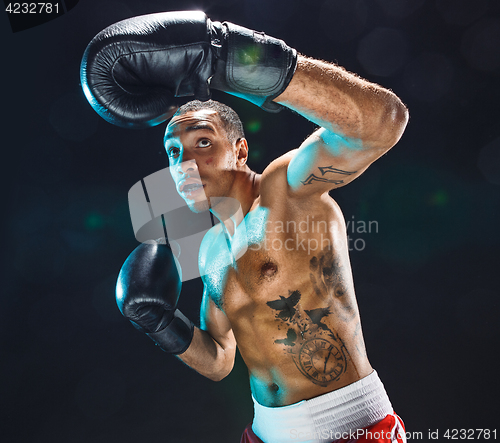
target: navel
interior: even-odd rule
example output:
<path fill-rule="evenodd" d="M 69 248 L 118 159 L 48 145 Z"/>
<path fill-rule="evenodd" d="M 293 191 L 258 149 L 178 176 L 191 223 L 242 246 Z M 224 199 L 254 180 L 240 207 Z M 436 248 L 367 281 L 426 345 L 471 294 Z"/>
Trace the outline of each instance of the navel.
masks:
<path fill-rule="evenodd" d="M 271 392 L 276 393 L 279 391 L 279 386 L 275 383 L 273 383 L 269 385 L 269 388 Z"/>

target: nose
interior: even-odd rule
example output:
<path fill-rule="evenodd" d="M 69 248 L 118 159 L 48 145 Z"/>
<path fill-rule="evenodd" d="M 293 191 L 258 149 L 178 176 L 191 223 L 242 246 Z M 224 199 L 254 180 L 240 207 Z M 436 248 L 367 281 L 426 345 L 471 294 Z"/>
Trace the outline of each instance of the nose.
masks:
<path fill-rule="evenodd" d="M 187 160 L 183 161 L 176 165 L 176 169 L 179 174 L 183 175 L 188 174 L 186 175 L 191 175 L 194 173 L 198 173 L 198 167 L 196 161 L 197 160 L 192 159 L 191 160 Z"/>

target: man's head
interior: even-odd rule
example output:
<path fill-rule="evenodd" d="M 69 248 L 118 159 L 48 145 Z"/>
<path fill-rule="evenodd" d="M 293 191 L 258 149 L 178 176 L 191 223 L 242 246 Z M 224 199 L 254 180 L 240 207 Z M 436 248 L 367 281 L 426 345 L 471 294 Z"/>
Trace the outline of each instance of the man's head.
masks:
<path fill-rule="evenodd" d="M 179 193 L 193 211 L 199 212 L 210 209 L 210 197 L 227 197 L 232 195 L 238 174 L 247 169 L 246 162 L 248 154 L 248 148 L 244 134 L 242 124 L 237 114 L 229 107 L 221 103 L 211 100 L 206 102 L 194 101 L 188 103 L 179 108 L 167 126 L 164 139 L 164 145 L 169 158 L 170 166 L 170 171 L 175 182 Z"/>
<path fill-rule="evenodd" d="M 222 126 L 231 144 L 235 143 L 239 139 L 245 137 L 243 125 L 237 113 L 230 107 L 222 103 L 212 100 L 203 102 L 198 100 L 193 100 L 180 107 L 173 116 L 172 121 L 176 117 L 187 113 L 188 112 L 194 112 L 202 110 L 211 110 L 216 112 Z"/>

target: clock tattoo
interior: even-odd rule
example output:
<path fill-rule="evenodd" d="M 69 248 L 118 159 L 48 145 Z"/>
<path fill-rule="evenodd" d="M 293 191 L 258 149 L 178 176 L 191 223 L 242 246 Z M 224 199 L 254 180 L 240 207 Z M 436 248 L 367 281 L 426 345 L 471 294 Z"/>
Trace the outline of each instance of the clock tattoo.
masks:
<path fill-rule="evenodd" d="M 343 350 L 331 341 L 321 338 L 313 338 L 305 342 L 300 349 L 298 356 L 294 361 L 299 370 L 314 383 L 323 386 L 330 382 L 338 379 L 346 371 L 346 359 Z"/>
<path fill-rule="evenodd" d="M 331 305 L 308 310 L 302 308 L 300 303 L 302 296 L 299 290 L 292 291 L 288 290 L 288 296 L 280 295 L 278 299 L 267 302 L 267 306 L 275 312 L 275 318 L 279 325 L 278 330 L 286 329 L 286 335 L 275 338 L 274 343 L 282 347 L 283 351 L 291 357 L 298 370 L 313 383 L 322 386 L 326 386 L 331 382 L 338 380 L 347 370 L 347 361 L 348 352 L 342 340 L 329 325 L 328 317 L 335 315 Z"/>

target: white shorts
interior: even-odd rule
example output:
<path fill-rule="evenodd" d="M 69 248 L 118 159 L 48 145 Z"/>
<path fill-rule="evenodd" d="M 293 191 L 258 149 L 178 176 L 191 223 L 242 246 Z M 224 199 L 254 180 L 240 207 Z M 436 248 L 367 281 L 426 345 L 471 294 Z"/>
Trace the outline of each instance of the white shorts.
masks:
<path fill-rule="evenodd" d="M 327 443 L 344 438 L 357 429 L 365 428 L 383 419 L 389 414 L 393 414 L 393 409 L 385 389 L 376 372 L 374 370 L 370 375 L 347 386 L 312 399 L 281 407 L 267 407 L 260 404 L 252 396 L 254 403 L 254 418 L 252 426 L 253 432 L 263 441 L 267 443 Z"/>

